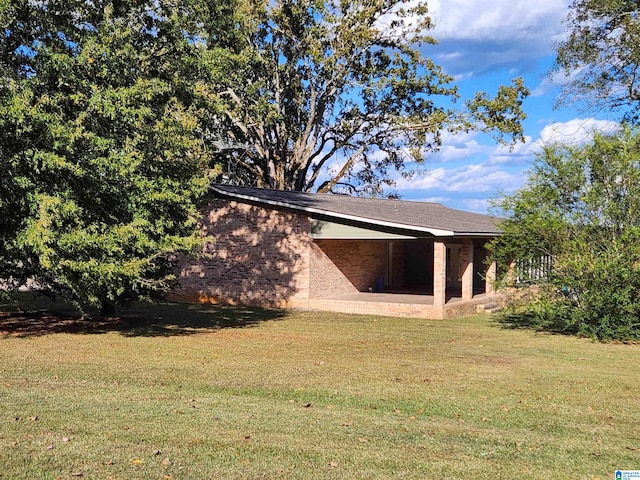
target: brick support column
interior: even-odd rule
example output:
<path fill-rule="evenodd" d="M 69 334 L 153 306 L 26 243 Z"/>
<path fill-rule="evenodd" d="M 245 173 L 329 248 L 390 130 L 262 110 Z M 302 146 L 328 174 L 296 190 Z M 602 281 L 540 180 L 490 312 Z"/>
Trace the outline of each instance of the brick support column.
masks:
<path fill-rule="evenodd" d="M 444 307 L 446 300 L 446 242 L 439 240 L 435 240 L 434 243 L 433 279 L 434 306 Z"/>
<path fill-rule="evenodd" d="M 462 272 L 462 300 L 471 300 L 473 297 L 473 283 L 474 261 L 473 257 L 474 251 L 473 239 L 468 239 L 464 240 L 460 262 L 461 263 L 460 268 Z"/>
<path fill-rule="evenodd" d="M 491 296 L 495 295 L 495 286 L 497 275 L 497 270 L 496 263 L 492 262 L 486 269 L 486 286 L 485 290 L 487 295 Z"/>

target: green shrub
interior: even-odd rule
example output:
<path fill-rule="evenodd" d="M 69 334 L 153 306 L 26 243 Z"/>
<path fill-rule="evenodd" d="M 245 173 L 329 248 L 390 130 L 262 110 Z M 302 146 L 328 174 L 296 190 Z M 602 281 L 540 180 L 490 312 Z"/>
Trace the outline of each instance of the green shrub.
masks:
<path fill-rule="evenodd" d="M 640 340 L 640 160 L 640 130 L 625 128 L 613 136 L 596 135 L 592 143 L 583 147 L 556 145 L 548 147 L 538 157 L 530 174 L 528 184 L 520 191 L 497 202 L 498 211 L 505 219 L 502 225 L 505 234 L 494 242 L 495 258 L 504 273 L 501 280 L 506 284 L 514 279 L 507 273 L 514 260 L 553 257 L 553 268 L 548 278 L 542 279 L 538 296 L 528 309 L 535 319 L 536 328 L 569 332 L 604 340 Z"/>

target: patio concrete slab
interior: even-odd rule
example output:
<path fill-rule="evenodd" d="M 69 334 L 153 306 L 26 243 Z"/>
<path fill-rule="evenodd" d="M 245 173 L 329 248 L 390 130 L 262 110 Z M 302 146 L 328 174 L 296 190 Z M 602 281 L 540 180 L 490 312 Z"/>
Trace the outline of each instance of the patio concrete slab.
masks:
<path fill-rule="evenodd" d="M 477 306 L 493 300 L 497 297 L 490 297 L 484 294 L 476 295 L 472 300 L 464 301 L 459 297 L 452 297 L 447 299 L 447 303 L 443 306 L 434 306 L 434 297 L 430 295 L 421 295 L 402 293 L 359 292 L 350 294 L 304 300 L 291 305 L 292 307 L 313 310 L 331 311 L 344 313 L 437 319 L 457 317 L 474 314 Z"/>

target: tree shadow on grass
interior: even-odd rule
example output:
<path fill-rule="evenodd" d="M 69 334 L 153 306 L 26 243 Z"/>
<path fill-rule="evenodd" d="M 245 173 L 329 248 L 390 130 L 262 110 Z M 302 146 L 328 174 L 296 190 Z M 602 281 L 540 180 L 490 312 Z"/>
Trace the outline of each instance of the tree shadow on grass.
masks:
<path fill-rule="evenodd" d="M 117 332 L 125 336 L 134 337 L 182 336 L 214 332 L 218 330 L 232 328 L 247 328 L 263 322 L 283 318 L 286 314 L 285 310 L 235 307 L 216 305 L 165 302 L 152 304 L 137 304 L 123 311 L 120 315 L 112 317 L 101 317 L 94 315 L 89 318 L 83 318 L 73 307 L 42 297 L 22 296 L 18 304 L 0 302 L 0 337 L 35 337 L 59 333 L 82 334 L 102 334 L 110 332 Z"/>
<path fill-rule="evenodd" d="M 520 329 L 539 330 L 539 321 L 536 315 L 530 312 L 510 312 L 506 313 L 500 313 L 495 320 L 503 327 L 507 329 Z"/>
<path fill-rule="evenodd" d="M 570 328 L 566 325 L 558 321 L 554 322 L 541 319 L 539 315 L 530 311 L 522 310 L 524 311 L 510 311 L 502 313 L 497 316 L 496 320 L 504 329 L 519 330 L 528 330 L 563 335 L 576 335 L 576 330 Z"/>

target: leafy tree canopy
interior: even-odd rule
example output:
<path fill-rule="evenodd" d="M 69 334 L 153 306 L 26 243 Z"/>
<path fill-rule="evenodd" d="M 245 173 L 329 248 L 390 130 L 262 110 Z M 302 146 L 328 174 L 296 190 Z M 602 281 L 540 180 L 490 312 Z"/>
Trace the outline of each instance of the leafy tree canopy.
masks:
<path fill-rule="evenodd" d="M 226 57 L 229 64 L 228 74 L 220 79 L 220 97 L 227 103 L 223 114 L 213 117 L 210 131 L 219 133 L 218 144 L 227 157 L 228 178 L 235 182 L 279 189 L 331 191 L 342 185 L 350 193 L 379 195 L 394 184 L 392 172 L 409 173 L 408 163 L 421 160 L 440 146 L 441 132 L 477 129 L 492 132 L 505 143 L 523 139 L 521 100 L 529 93 L 519 78 L 510 86 L 501 86 L 493 99 L 483 92 L 463 103 L 450 76 L 423 54 L 435 40 L 426 34 L 432 25 L 424 2 L 388 0 L 283 0 L 276 2 L 265 1 L 254 7 L 258 21 L 255 27 L 237 31 L 243 38 L 243 46 Z M 328 172 L 331 163 L 340 165 Z"/>
<path fill-rule="evenodd" d="M 640 100 L 640 78 L 639 74 L 640 62 L 640 4 L 635 0 L 574 0 L 566 22 L 569 29 L 569 37 L 558 45 L 557 58 L 552 73 L 563 73 L 565 78 L 562 82 L 562 92 L 559 103 L 563 105 L 581 104 L 585 109 L 597 109 L 619 112 L 625 120 L 637 124 L 640 120 L 639 112 Z"/>
<path fill-rule="evenodd" d="M 393 185 L 392 170 L 407 174 L 407 164 L 438 148 L 442 130 L 461 131 L 478 128 L 508 143 L 522 138 L 520 101 L 528 93 L 521 80 L 499 88 L 494 98 L 482 93 L 463 103 L 450 77 L 418 50 L 435 41 L 423 33 L 431 27 L 425 4 L 391 0 L 318 1 L 314 0 L 227 0 L 220 2 L 195 0 L 0 0 L 0 212 L 0 280 L 4 288 L 16 288 L 28 279 L 83 306 L 109 308 L 132 299 L 152 297 L 169 289 L 173 280 L 170 258 L 175 252 L 190 251 L 197 243 L 197 203 L 220 162 L 226 162 L 231 181 L 282 189 L 330 191 L 342 183 L 363 194 L 381 194 L 385 185 Z M 327 175 L 327 165 L 335 158 L 345 159 L 340 169 Z"/>
<path fill-rule="evenodd" d="M 107 310 L 127 300 L 152 297 L 169 289 L 173 278 L 169 257 L 177 251 L 189 251 L 199 242 L 194 228 L 197 220 L 196 203 L 208 185 L 208 161 L 199 127 L 201 118 L 211 107 L 206 85 L 199 82 L 198 47 L 187 34 L 198 16 L 195 4 L 186 0 L 166 1 L 1 0 L 0 19 L 4 34 L 0 38 L 0 261 L 0 282 L 11 289 L 29 280 L 84 307 L 93 306 Z"/>
<path fill-rule="evenodd" d="M 538 157 L 529 176 L 528 184 L 513 195 L 505 197 L 497 203 L 498 213 L 506 219 L 502 225 L 505 234 L 494 242 L 495 254 L 504 276 L 503 281 L 509 283 L 514 277 L 508 273 L 514 260 L 538 259 L 544 255 L 552 255 L 554 264 L 551 274 L 540 286 L 540 299 L 532 306 L 540 326 L 571 331 L 603 339 L 639 339 L 640 333 L 640 130 L 625 127 L 616 135 L 596 135 L 592 143 L 582 147 L 574 147 L 560 144 L 547 147 Z"/>

